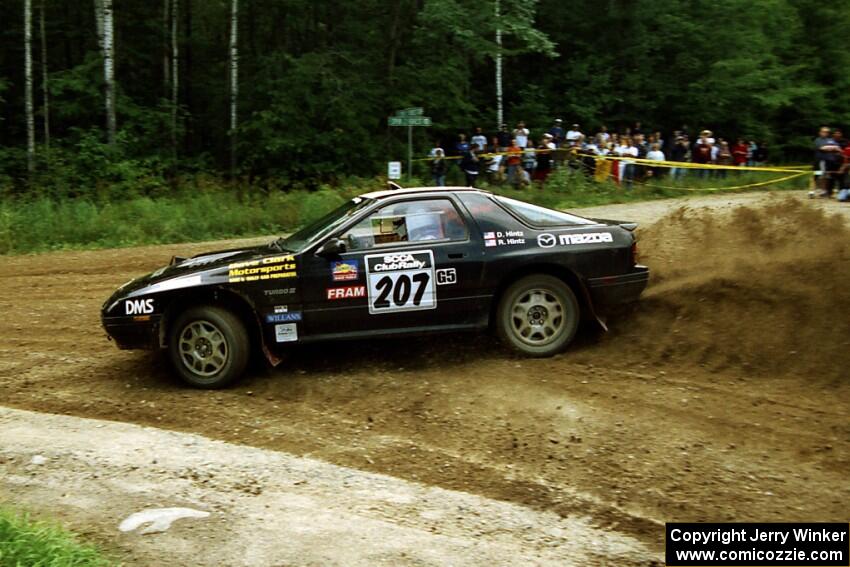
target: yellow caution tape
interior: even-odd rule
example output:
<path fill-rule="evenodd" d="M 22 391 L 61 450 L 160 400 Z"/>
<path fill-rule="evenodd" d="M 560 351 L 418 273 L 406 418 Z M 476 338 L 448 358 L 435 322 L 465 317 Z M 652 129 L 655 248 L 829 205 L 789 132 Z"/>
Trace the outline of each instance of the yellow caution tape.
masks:
<path fill-rule="evenodd" d="M 689 187 L 667 186 L 644 182 L 642 184 L 648 187 L 653 187 L 676 190 L 689 191 L 711 191 L 734 190 L 762 186 L 779 183 L 805 175 L 811 175 L 812 171 L 803 171 L 791 175 L 766 181 L 735 186 L 713 187 L 706 187 L 702 188 L 694 187 Z"/>

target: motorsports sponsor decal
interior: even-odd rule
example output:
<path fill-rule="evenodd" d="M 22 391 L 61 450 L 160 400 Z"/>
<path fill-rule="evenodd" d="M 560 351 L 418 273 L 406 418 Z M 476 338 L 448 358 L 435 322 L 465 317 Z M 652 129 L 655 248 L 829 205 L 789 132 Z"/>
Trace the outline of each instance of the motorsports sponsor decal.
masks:
<path fill-rule="evenodd" d="M 265 318 L 266 322 L 271 323 L 296 322 L 302 320 L 302 316 L 301 312 L 285 312 L 283 313 L 268 314 Z"/>
<path fill-rule="evenodd" d="M 289 342 L 294 342 L 298 340 L 297 323 L 288 323 L 286 324 L 281 324 L 275 325 L 275 334 L 276 342 L 280 343 Z"/>
<path fill-rule="evenodd" d="M 135 315 L 150 314 L 154 313 L 154 299 L 133 299 L 124 301 L 126 315 Z"/>
<path fill-rule="evenodd" d="M 333 281 L 344 281 L 357 280 L 359 273 L 359 260 L 352 260 L 336 261 L 332 262 L 332 277 Z"/>
<path fill-rule="evenodd" d="M 525 236 L 523 231 L 509 231 L 500 231 L 484 232 L 483 236 L 485 243 L 485 247 L 507 246 L 516 245 L 524 245 L 526 242 Z"/>
<path fill-rule="evenodd" d="M 377 314 L 432 309 L 437 307 L 437 299 L 435 289 L 435 268 L 432 250 L 415 251 L 367 255 L 365 259 L 368 290 L 369 314 Z"/>
<path fill-rule="evenodd" d="M 544 233 L 537 236 L 537 242 L 540 247 L 547 248 L 553 247 L 557 244 L 563 246 L 568 245 L 589 244 L 613 242 L 613 237 L 611 233 L 606 232 L 600 233 L 559 234 Z"/>
<path fill-rule="evenodd" d="M 279 256 L 235 263 L 228 265 L 228 283 L 241 283 L 275 279 L 297 277 L 295 260 L 293 256 L 289 255 L 287 256 Z"/>
<path fill-rule="evenodd" d="M 329 288 L 327 290 L 327 299 L 330 300 L 349 299 L 362 298 L 366 297 L 366 291 L 365 286 L 361 285 L 356 286 L 349 286 Z"/>
<path fill-rule="evenodd" d="M 264 294 L 267 296 L 286 295 L 296 294 L 296 287 L 292 287 L 288 288 L 270 289 L 264 290 Z"/>

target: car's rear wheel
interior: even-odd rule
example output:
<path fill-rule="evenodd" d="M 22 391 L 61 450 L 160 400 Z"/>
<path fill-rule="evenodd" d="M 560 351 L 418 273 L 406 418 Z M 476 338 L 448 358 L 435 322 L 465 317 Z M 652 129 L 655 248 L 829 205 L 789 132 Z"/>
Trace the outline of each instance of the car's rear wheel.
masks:
<path fill-rule="evenodd" d="M 186 383 L 199 388 L 215 389 L 227 386 L 241 376 L 245 369 L 250 355 L 250 343 L 248 334 L 242 321 L 231 312 L 216 306 L 198 306 L 190 309 L 180 314 L 172 324 L 169 340 L 169 357 L 177 373 Z"/>
<path fill-rule="evenodd" d="M 580 319 L 580 310 L 578 302 L 571 288 L 563 281 L 555 277 L 543 274 L 535 274 L 521 279 L 514 283 L 502 294 L 497 311 L 497 330 L 502 341 L 516 351 L 529 356 L 545 357 L 553 355 L 563 350 L 574 338 Z"/>

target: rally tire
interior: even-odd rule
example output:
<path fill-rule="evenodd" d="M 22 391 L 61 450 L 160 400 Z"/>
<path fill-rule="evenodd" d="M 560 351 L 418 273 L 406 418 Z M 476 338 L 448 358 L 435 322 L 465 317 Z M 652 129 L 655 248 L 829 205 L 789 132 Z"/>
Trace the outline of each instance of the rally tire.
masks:
<path fill-rule="evenodd" d="M 523 278 L 510 285 L 501 296 L 496 313 L 496 327 L 501 341 L 516 352 L 533 357 L 548 357 L 563 351 L 574 338 L 580 319 L 580 307 L 573 291 L 565 282 L 553 276 L 542 274 L 535 274 Z"/>
<path fill-rule="evenodd" d="M 180 378 L 191 386 L 204 389 L 214 389 L 226 387 L 239 378 L 244 372 L 250 357 L 250 340 L 244 324 L 238 317 L 228 310 L 214 306 L 198 306 L 186 310 L 175 319 L 170 331 L 168 345 L 168 355 L 173 367 Z"/>

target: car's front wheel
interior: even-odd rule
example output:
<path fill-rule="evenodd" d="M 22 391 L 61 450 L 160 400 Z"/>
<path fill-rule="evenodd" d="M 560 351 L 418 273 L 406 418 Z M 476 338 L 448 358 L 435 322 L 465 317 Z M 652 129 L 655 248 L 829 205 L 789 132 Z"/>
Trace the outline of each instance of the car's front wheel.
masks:
<path fill-rule="evenodd" d="M 242 321 L 231 312 L 216 306 L 200 306 L 189 309 L 178 316 L 172 325 L 169 340 L 169 357 L 178 375 L 187 383 L 196 387 L 210 389 L 220 388 L 229 385 L 242 375 L 247 365 L 250 353 L 250 343 L 248 334 Z"/>
<path fill-rule="evenodd" d="M 553 276 L 542 274 L 535 274 L 521 279 L 514 283 L 502 294 L 497 311 L 497 327 L 500 339 L 514 350 L 526 355 L 541 357 L 551 356 L 563 350 L 572 340 L 576 332 L 580 318 L 579 304 L 571 288 L 563 281 Z"/>

